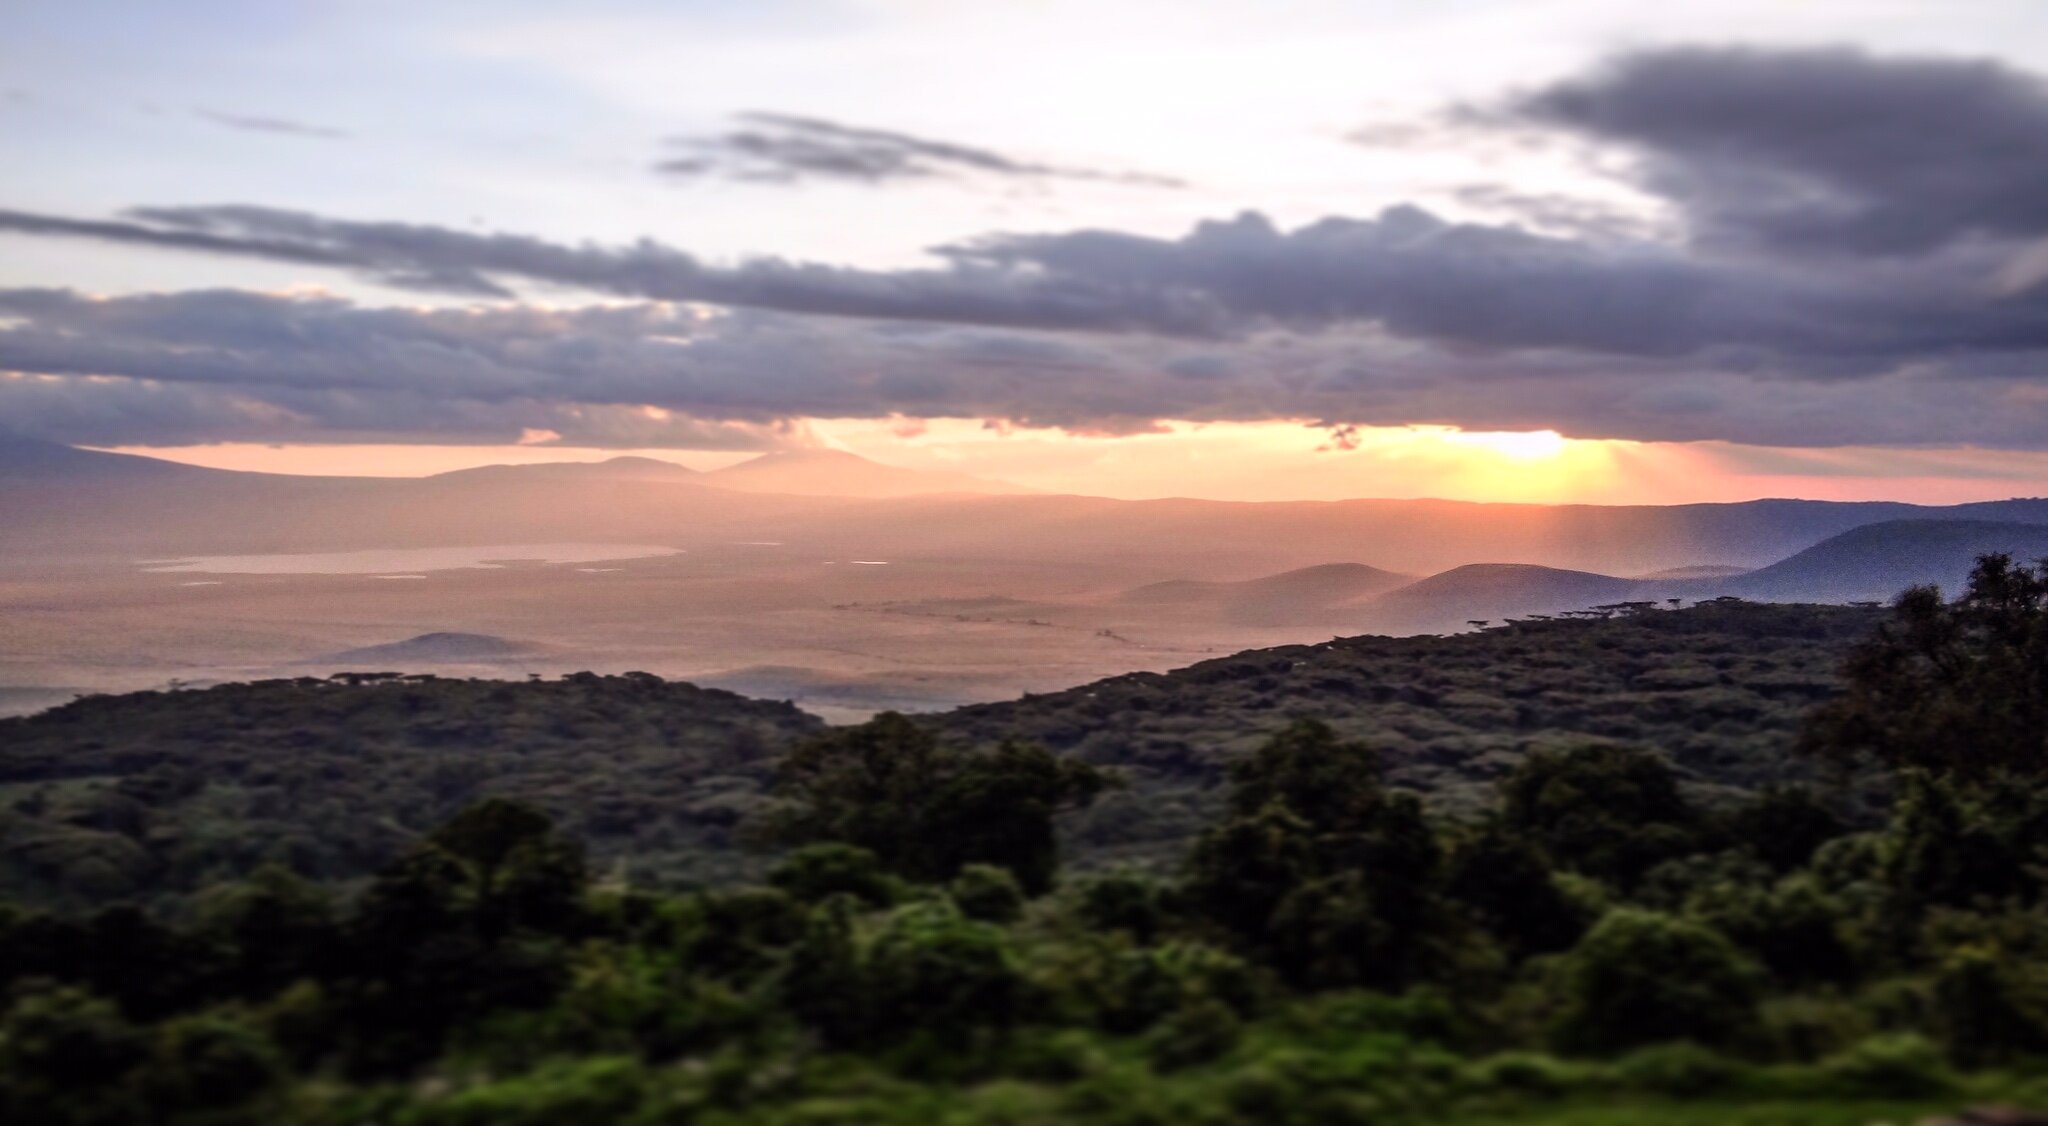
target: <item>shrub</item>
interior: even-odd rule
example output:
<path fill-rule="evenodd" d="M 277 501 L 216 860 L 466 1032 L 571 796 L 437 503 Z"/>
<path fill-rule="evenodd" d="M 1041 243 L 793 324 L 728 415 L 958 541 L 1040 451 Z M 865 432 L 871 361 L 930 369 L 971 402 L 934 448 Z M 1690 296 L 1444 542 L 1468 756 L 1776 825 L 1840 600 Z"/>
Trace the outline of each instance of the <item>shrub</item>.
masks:
<path fill-rule="evenodd" d="M 1713 1046 L 1731 1046 L 1753 1028 L 1761 974 L 1722 934 L 1691 920 L 1625 907 L 1607 914 L 1568 956 L 1565 972 L 1565 1012 L 1558 1030 L 1559 1043 L 1575 1051 L 1604 1052 L 1667 1041 L 1690 1040 Z"/>
<path fill-rule="evenodd" d="M 1624 1056 L 1613 1065 L 1613 1074 L 1617 1082 L 1631 1090 L 1683 1098 L 1694 1098 L 1728 1090 L 1744 1079 L 1746 1069 L 1722 1054 L 1693 1043 L 1675 1042 L 1641 1049 Z"/>
<path fill-rule="evenodd" d="M 1941 1095 L 1956 1089 L 1956 1080 L 1944 1062 L 1939 1049 L 1925 1037 L 1910 1033 L 1888 1033 L 1868 1038 L 1822 1061 L 1821 1071 L 1832 1089 L 1847 1097 L 1917 1098 Z"/>
<path fill-rule="evenodd" d="M 964 867 L 951 883 L 949 890 L 952 899 L 967 918 L 1004 925 L 1021 916 L 1025 903 L 1024 893 L 1014 875 L 1007 869 L 984 864 L 971 864 Z"/>

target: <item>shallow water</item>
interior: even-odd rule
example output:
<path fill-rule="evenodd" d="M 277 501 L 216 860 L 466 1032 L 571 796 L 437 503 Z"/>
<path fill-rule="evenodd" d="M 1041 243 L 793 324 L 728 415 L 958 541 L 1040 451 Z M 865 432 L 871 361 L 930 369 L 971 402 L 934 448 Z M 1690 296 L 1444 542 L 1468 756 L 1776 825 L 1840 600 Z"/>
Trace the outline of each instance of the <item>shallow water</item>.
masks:
<path fill-rule="evenodd" d="M 678 548 L 648 545 L 579 543 L 553 543 L 452 547 L 375 549 L 340 552 L 203 556 L 180 559 L 141 561 L 138 566 L 150 573 L 281 574 L 364 574 L 411 573 L 470 568 L 495 568 L 510 564 L 545 565 L 604 562 L 681 554 Z"/>

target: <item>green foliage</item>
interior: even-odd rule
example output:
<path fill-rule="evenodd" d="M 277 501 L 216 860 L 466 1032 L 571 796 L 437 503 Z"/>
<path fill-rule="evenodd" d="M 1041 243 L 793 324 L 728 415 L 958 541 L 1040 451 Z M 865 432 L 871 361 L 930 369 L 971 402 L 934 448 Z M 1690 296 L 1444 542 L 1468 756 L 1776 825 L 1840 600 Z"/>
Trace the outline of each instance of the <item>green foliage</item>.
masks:
<path fill-rule="evenodd" d="M 1761 995 L 1761 974 L 1726 937 L 1696 921 L 1625 907 L 1606 915 L 1569 954 L 1564 986 L 1565 1009 L 1557 1031 L 1560 1044 L 1578 1051 L 1611 1052 L 1634 1046 L 1672 1041 L 1690 1041 L 1711 1046 L 1735 1046 L 1755 1024 L 1755 1007 Z"/>
<path fill-rule="evenodd" d="M 1561 951 L 1576 943 L 1598 914 L 1562 886 L 1539 848 L 1494 819 L 1460 842 L 1451 857 L 1446 891 L 1517 957 Z"/>
<path fill-rule="evenodd" d="M 124 776 L 18 790 L 1 835 L 48 824 L 128 842 L 146 862 L 121 878 L 65 885 L 57 903 L 118 887 L 181 889 L 152 903 L 49 912 L 0 904 L 0 1120 L 68 1124 L 672 1122 L 1333 1123 L 1477 1121 L 1847 1123 L 1918 1118 L 1971 1101 L 2048 1095 L 2027 1084 L 2048 1048 L 2048 778 L 2020 770 L 1932 769 L 1844 777 L 1836 788 L 1690 789 L 1662 755 L 1578 740 L 1471 766 L 1500 779 L 1493 803 L 1433 806 L 1394 782 L 1415 779 L 1408 743 L 1298 719 L 1219 755 L 1230 785 L 1171 806 L 1183 833 L 1197 808 L 1216 812 L 1174 878 L 1130 867 L 1059 878 L 1056 824 L 1103 817 L 1101 770 L 1022 745 L 955 747 L 921 724 L 888 715 L 798 748 L 777 773 L 784 796 L 772 826 L 803 846 L 764 864 L 767 880 L 664 892 L 640 883 L 632 860 L 601 883 L 543 807 L 489 795 L 406 832 L 374 876 L 234 851 L 245 806 L 212 828 L 208 870 L 246 878 L 153 877 L 157 840 L 261 764 L 196 776 L 160 759 Z M 1608 658 L 1526 647 L 1572 637 L 1635 662 L 1627 679 L 1739 696 L 1710 669 L 1761 677 L 1735 641 L 1835 620 L 1808 610 L 1719 609 L 1621 629 L 1499 631 L 1533 682 Z M 605 724 L 658 724 L 654 704 L 693 702 L 655 680 L 569 679 L 570 698 L 621 708 Z M 1710 642 L 1678 678 L 1630 645 Z M 435 716 L 444 690 L 425 682 L 418 700 L 379 697 L 365 722 L 374 732 L 394 704 Z M 1403 723 L 1474 708 L 1461 688 L 1412 705 Z M 86 769 L 106 727 L 75 713 Z M 1630 691 L 1610 701 L 1612 716 L 1659 705 Z M 716 767 L 770 776 L 751 751 Z M 1256 675 L 1273 692 L 1297 671 L 1264 665 Z M 411 786 L 419 763 L 401 757 L 392 774 Z M 611 848 L 642 830 L 608 821 Z M 53 884 L 21 880 L 46 905 Z M 1218 694 L 1255 690 L 1224 677 Z"/>
<path fill-rule="evenodd" d="M 1023 891 L 1009 870 L 985 864 L 971 864 L 964 867 L 949 886 L 949 894 L 966 918 L 1001 924 L 1013 922 L 1022 914 L 1025 904 Z"/>
<path fill-rule="evenodd" d="M 1809 749 L 1844 761 L 1865 754 L 1885 763 L 1979 776 L 2006 769 L 2037 776 L 2048 764 L 2048 560 L 2030 569 L 2001 554 L 1981 557 L 1961 597 L 1946 603 L 1936 587 L 1916 587 L 1898 596 L 1891 621 L 1853 651 L 1845 667 L 1846 693 L 1815 712 L 1804 738 Z"/>
<path fill-rule="evenodd" d="M 1679 792 L 1676 775 L 1659 756 L 1624 746 L 1595 745 L 1528 756 L 1503 783 L 1503 825 L 1541 846 L 1556 865 L 1627 887 L 1661 861 L 1695 850 L 1700 834 L 1699 816 Z"/>
<path fill-rule="evenodd" d="M 1934 1019 L 1954 1060 L 1966 1066 L 1982 1066 L 2022 1057 L 2048 1055 L 2048 978 L 2037 961 L 2018 958 L 1989 947 L 1968 947 L 1951 952 L 1941 965 L 1933 983 Z"/>
<path fill-rule="evenodd" d="M 620 1120 L 639 1104 L 645 1083 L 644 1075 L 634 1060 L 598 1057 L 552 1062 L 529 1073 L 477 1086 L 416 1106 L 399 1119 L 401 1126 L 552 1126 L 564 1122 L 600 1123 Z"/>
<path fill-rule="evenodd" d="M 188 690 L 91 697 L 34 716 L 0 719 L 0 896 L 77 911 L 123 897 L 173 908 L 195 891 L 275 865 L 320 882 L 367 878 L 403 856 L 417 839 L 466 807 L 491 796 L 513 799 L 547 812 L 603 866 L 620 864 L 639 884 L 672 888 L 754 874 L 754 865 L 733 845 L 736 826 L 764 803 L 774 753 L 824 726 L 792 706 L 636 675 L 577 675 L 519 683 L 416 677 L 359 683 L 301 678 Z"/>
<path fill-rule="evenodd" d="M 17 997 L 0 1018 L 0 1107 L 8 1121 L 82 1124 L 133 1120 L 136 1108 L 123 1080 L 147 1058 L 148 1038 L 123 1018 L 112 1004 L 78 988 L 35 989 Z"/>
<path fill-rule="evenodd" d="M 1187 895 L 1190 905 L 1246 947 L 1267 954 L 1292 982 L 1307 986 L 1390 985 L 1435 973 L 1452 961 L 1463 937 L 1442 890 L 1442 846 L 1415 796 L 1384 789 L 1380 758 L 1361 744 L 1341 742 L 1326 725 L 1303 720 L 1277 735 L 1254 755 L 1233 767 L 1232 818 L 1199 840 L 1188 866 Z"/>
<path fill-rule="evenodd" d="M 902 883 L 884 871 L 878 857 L 870 850 L 839 842 L 821 842 L 793 850 L 768 876 L 771 885 L 806 903 L 820 902 L 832 895 L 847 894 L 871 906 L 886 906 L 902 898 Z"/>
<path fill-rule="evenodd" d="M 1061 811 L 1086 805 L 1111 781 L 1109 776 L 1083 763 L 1020 744 L 1005 743 L 990 753 L 966 752 L 943 746 L 931 732 L 896 713 L 884 713 L 868 723 L 823 735 L 793 750 L 779 766 L 778 789 L 789 801 L 767 825 L 769 836 L 785 843 L 838 841 L 871 850 L 889 870 L 921 882 L 950 879 L 966 864 L 981 863 L 1007 867 L 1029 893 L 1039 894 L 1048 888 L 1058 858 L 1052 818 Z"/>

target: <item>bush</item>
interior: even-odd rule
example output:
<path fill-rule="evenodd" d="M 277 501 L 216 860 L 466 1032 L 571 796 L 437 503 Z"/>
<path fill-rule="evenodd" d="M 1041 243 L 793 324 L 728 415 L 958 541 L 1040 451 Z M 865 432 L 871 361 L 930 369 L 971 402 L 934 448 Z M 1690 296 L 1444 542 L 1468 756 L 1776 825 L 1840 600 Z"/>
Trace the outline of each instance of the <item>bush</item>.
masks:
<path fill-rule="evenodd" d="M 1692 1043 L 1678 1042 L 1644 1048 L 1624 1056 L 1613 1065 L 1613 1074 L 1617 1082 L 1630 1090 L 1682 1098 L 1693 1098 L 1725 1091 L 1737 1085 L 1746 1076 L 1746 1069 L 1722 1054 Z"/>
<path fill-rule="evenodd" d="M 1464 1084 L 1484 1091 L 1546 1096 L 1557 1096 L 1588 1085 L 1594 1076 L 1584 1064 L 1534 1052 L 1508 1052 L 1478 1060 L 1464 1069 Z"/>
<path fill-rule="evenodd" d="M 1761 975 L 1722 934 L 1691 920 L 1625 907 L 1608 913 L 1567 957 L 1565 969 L 1565 1011 L 1558 1029 L 1558 1042 L 1573 1051 L 1606 1052 L 1668 1041 L 1689 1040 L 1713 1046 L 1731 1046 L 1753 1029 Z"/>
<path fill-rule="evenodd" d="M 1025 903 L 1024 893 L 1015 877 L 1008 869 L 982 864 L 971 864 L 964 867 L 948 888 L 952 899 L 967 918 L 1006 925 L 1021 916 Z"/>
<path fill-rule="evenodd" d="M 886 906 L 895 903 L 901 896 L 901 884 L 884 870 L 878 857 L 871 850 L 840 842 L 823 842 L 802 847 L 789 854 L 769 875 L 769 883 L 801 902 L 817 903 L 835 894 L 848 894 L 869 905 Z"/>
<path fill-rule="evenodd" d="M 1822 1062 L 1820 1069 L 1831 1089 L 1846 1097 L 1921 1098 L 1948 1094 L 1956 1088 L 1956 1080 L 1944 1062 L 1938 1048 L 1925 1037 L 1910 1033 L 1891 1033 L 1870 1037 Z"/>
<path fill-rule="evenodd" d="M 399 1126 L 555 1126 L 560 1123 L 596 1124 L 620 1120 L 638 1105 L 644 1093 L 645 1077 L 639 1063 L 628 1059 L 599 1057 L 549 1063 L 529 1073 L 461 1091 L 438 1101 L 422 1104 L 398 1116 Z"/>

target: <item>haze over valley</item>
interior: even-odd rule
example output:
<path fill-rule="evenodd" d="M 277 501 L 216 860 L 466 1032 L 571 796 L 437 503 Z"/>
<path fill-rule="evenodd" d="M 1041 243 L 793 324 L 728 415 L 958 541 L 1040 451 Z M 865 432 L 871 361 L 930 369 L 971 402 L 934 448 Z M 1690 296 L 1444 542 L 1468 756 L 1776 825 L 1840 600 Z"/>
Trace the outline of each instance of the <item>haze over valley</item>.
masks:
<path fill-rule="evenodd" d="M 1979 553 L 2048 556 L 2048 500 L 1934 506 L 1786 501 L 1656 507 L 1506 505 L 1432 501 L 1265 502 L 1135 501 L 1037 493 L 966 477 L 894 468 L 843 452 L 784 453 L 704 474 L 652 458 L 480 468 L 415 479 L 306 477 L 226 471 L 17 440 L 0 450 L 0 516 L 7 528 L 0 587 L 0 708 L 28 711 L 86 692 L 348 671 L 396 671 L 496 677 L 638 670 L 796 703 L 831 720 L 1013 698 L 1131 671 L 1161 671 L 1237 650 L 1368 633 L 1437 633 L 1642 601 L 1663 608 L 1717 597 L 1824 602 L 1879 601 L 1916 582 L 1956 589 Z"/>

